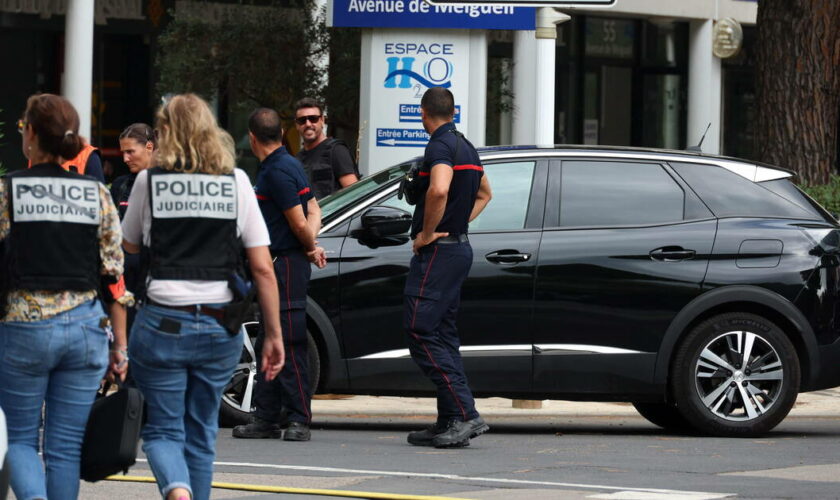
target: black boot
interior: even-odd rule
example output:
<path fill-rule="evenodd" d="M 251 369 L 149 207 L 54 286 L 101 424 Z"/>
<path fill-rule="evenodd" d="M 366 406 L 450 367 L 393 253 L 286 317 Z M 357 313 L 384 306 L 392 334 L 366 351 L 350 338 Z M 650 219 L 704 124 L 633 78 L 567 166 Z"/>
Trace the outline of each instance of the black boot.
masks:
<path fill-rule="evenodd" d="M 232 434 L 234 438 L 259 439 L 266 438 L 279 439 L 282 435 L 282 431 L 280 424 L 266 421 L 256 416 L 252 416 L 250 422 L 245 425 L 241 425 L 234 427 Z"/>
<path fill-rule="evenodd" d="M 311 437 L 310 428 L 306 423 L 291 421 L 283 437 L 284 440 L 289 441 L 309 441 Z"/>
<path fill-rule="evenodd" d="M 469 446 L 470 439 L 489 431 L 489 427 L 480 416 L 476 418 L 468 421 L 450 420 L 445 431 L 434 436 L 432 440 L 432 445 L 437 448 L 452 448 Z"/>
<path fill-rule="evenodd" d="M 409 433 L 407 439 L 408 443 L 417 446 L 433 446 L 433 440 L 435 436 L 445 431 L 446 429 L 446 424 L 441 424 L 436 422 L 436 423 L 430 425 L 422 430 Z"/>

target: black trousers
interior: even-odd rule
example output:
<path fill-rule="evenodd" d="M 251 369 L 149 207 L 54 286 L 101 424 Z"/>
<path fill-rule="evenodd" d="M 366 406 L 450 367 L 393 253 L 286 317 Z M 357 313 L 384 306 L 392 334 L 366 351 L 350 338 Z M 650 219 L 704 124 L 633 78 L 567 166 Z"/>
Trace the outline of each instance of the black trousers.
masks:
<path fill-rule="evenodd" d="M 264 329 L 260 328 L 255 346 L 259 371 L 254 390 L 255 413 L 257 417 L 270 422 L 280 422 L 281 412 L 285 407 L 289 420 L 309 424 L 311 420 L 311 393 L 308 374 L 308 347 L 305 310 L 307 289 L 311 274 L 311 265 L 303 251 L 295 251 L 276 256 L 274 268 L 278 283 L 280 299 L 280 316 L 285 352 L 285 366 L 273 381 L 265 381 L 261 365 L 261 355 L 264 338 Z"/>
<path fill-rule="evenodd" d="M 461 287 L 469 272 L 472 262 L 472 250 L 469 242 L 451 244 L 432 244 L 420 249 L 420 253 L 412 258 L 404 293 L 404 326 L 408 334 L 408 346 L 413 359 L 427 377 L 433 381 L 437 388 L 438 421 L 442 423 L 452 419 L 465 421 L 479 417 L 464 370 L 459 349 L 460 343 L 456 325 L 457 314 L 460 303 Z"/>

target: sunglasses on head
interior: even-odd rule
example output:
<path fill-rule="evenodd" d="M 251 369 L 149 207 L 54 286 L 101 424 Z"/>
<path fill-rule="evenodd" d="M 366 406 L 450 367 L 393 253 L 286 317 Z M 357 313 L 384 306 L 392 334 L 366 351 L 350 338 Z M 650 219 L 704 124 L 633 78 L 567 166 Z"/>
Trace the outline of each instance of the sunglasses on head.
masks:
<path fill-rule="evenodd" d="M 308 115 L 306 116 L 302 116 L 295 118 L 295 122 L 300 125 L 305 125 L 307 122 L 316 123 L 321 119 L 322 115 Z"/>
<path fill-rule="evenodd" d="M 19 119 L 17 122 L 17 129 L 20 134 L 23 134 L 25 128 L 27 124 L 27 122 L 23 119 Z"/>

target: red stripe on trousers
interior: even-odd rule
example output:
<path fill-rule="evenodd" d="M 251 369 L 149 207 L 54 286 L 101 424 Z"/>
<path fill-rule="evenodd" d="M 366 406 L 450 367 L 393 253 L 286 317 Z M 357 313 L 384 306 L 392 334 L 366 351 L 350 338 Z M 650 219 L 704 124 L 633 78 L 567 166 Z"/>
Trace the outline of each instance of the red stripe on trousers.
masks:
<path fill-rule="evenodd" d="M 291 306 L 290 293 L 290 288 L 291 280 L 290 275 L 291 271 L 288 257 L 284 257 L 287 268 L 287 291 L 288 323 L 290 332 L 290 341 L 289 345 L 292 352 L 292 360 L 299 387 L 299 392 L 303 405 L 303 409 L 306 415 L 308 421 L 307 424 L 312 420 L 306 402 L 306 396 L 303 391 L 300 371 L 294 353 L 294 345 L 291 340 L 293 335 Z"/>
<path fill-rule="evenodd" d="M 412 334 L 416 341 L 420 343 L 427 355 L 430 361 L 446 382 L 447 386 L 450 391 L 462 414 L 463 420 L 466 421 L 467 417 L 464 408 L 452 386 L 449 378 L 436 362 L 428 348 L 418 335 L 412 331 Z M 415 300 L 415 308 L 412 320 L 411 328 L 414 329 L 414 325 L 416 320 L 416 316 L 419 303 L 419 298 L 422 298 L 422 293 L 428 276 L 432 267 L 438 248 L 437 246 L 436 246 L 428 267 L 421 284 L 418 296 Z"/>

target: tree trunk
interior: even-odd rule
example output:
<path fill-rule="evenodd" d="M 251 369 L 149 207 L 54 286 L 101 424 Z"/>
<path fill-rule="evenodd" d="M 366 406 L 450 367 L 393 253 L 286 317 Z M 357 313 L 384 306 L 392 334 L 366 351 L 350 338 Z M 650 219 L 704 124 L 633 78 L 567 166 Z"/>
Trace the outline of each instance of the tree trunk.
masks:
<path fill-rule="evenodd" d="M 758 33 L 756 78 L 757 96 L 756 150 L 761 161 L 794 170 L 799 174 L 798 181 L 810 184 L 826 183 L 836 167 L 838 152 L 838 130 L 840 126 L 840 0 L 759 0 L 757 20 Z"/>

